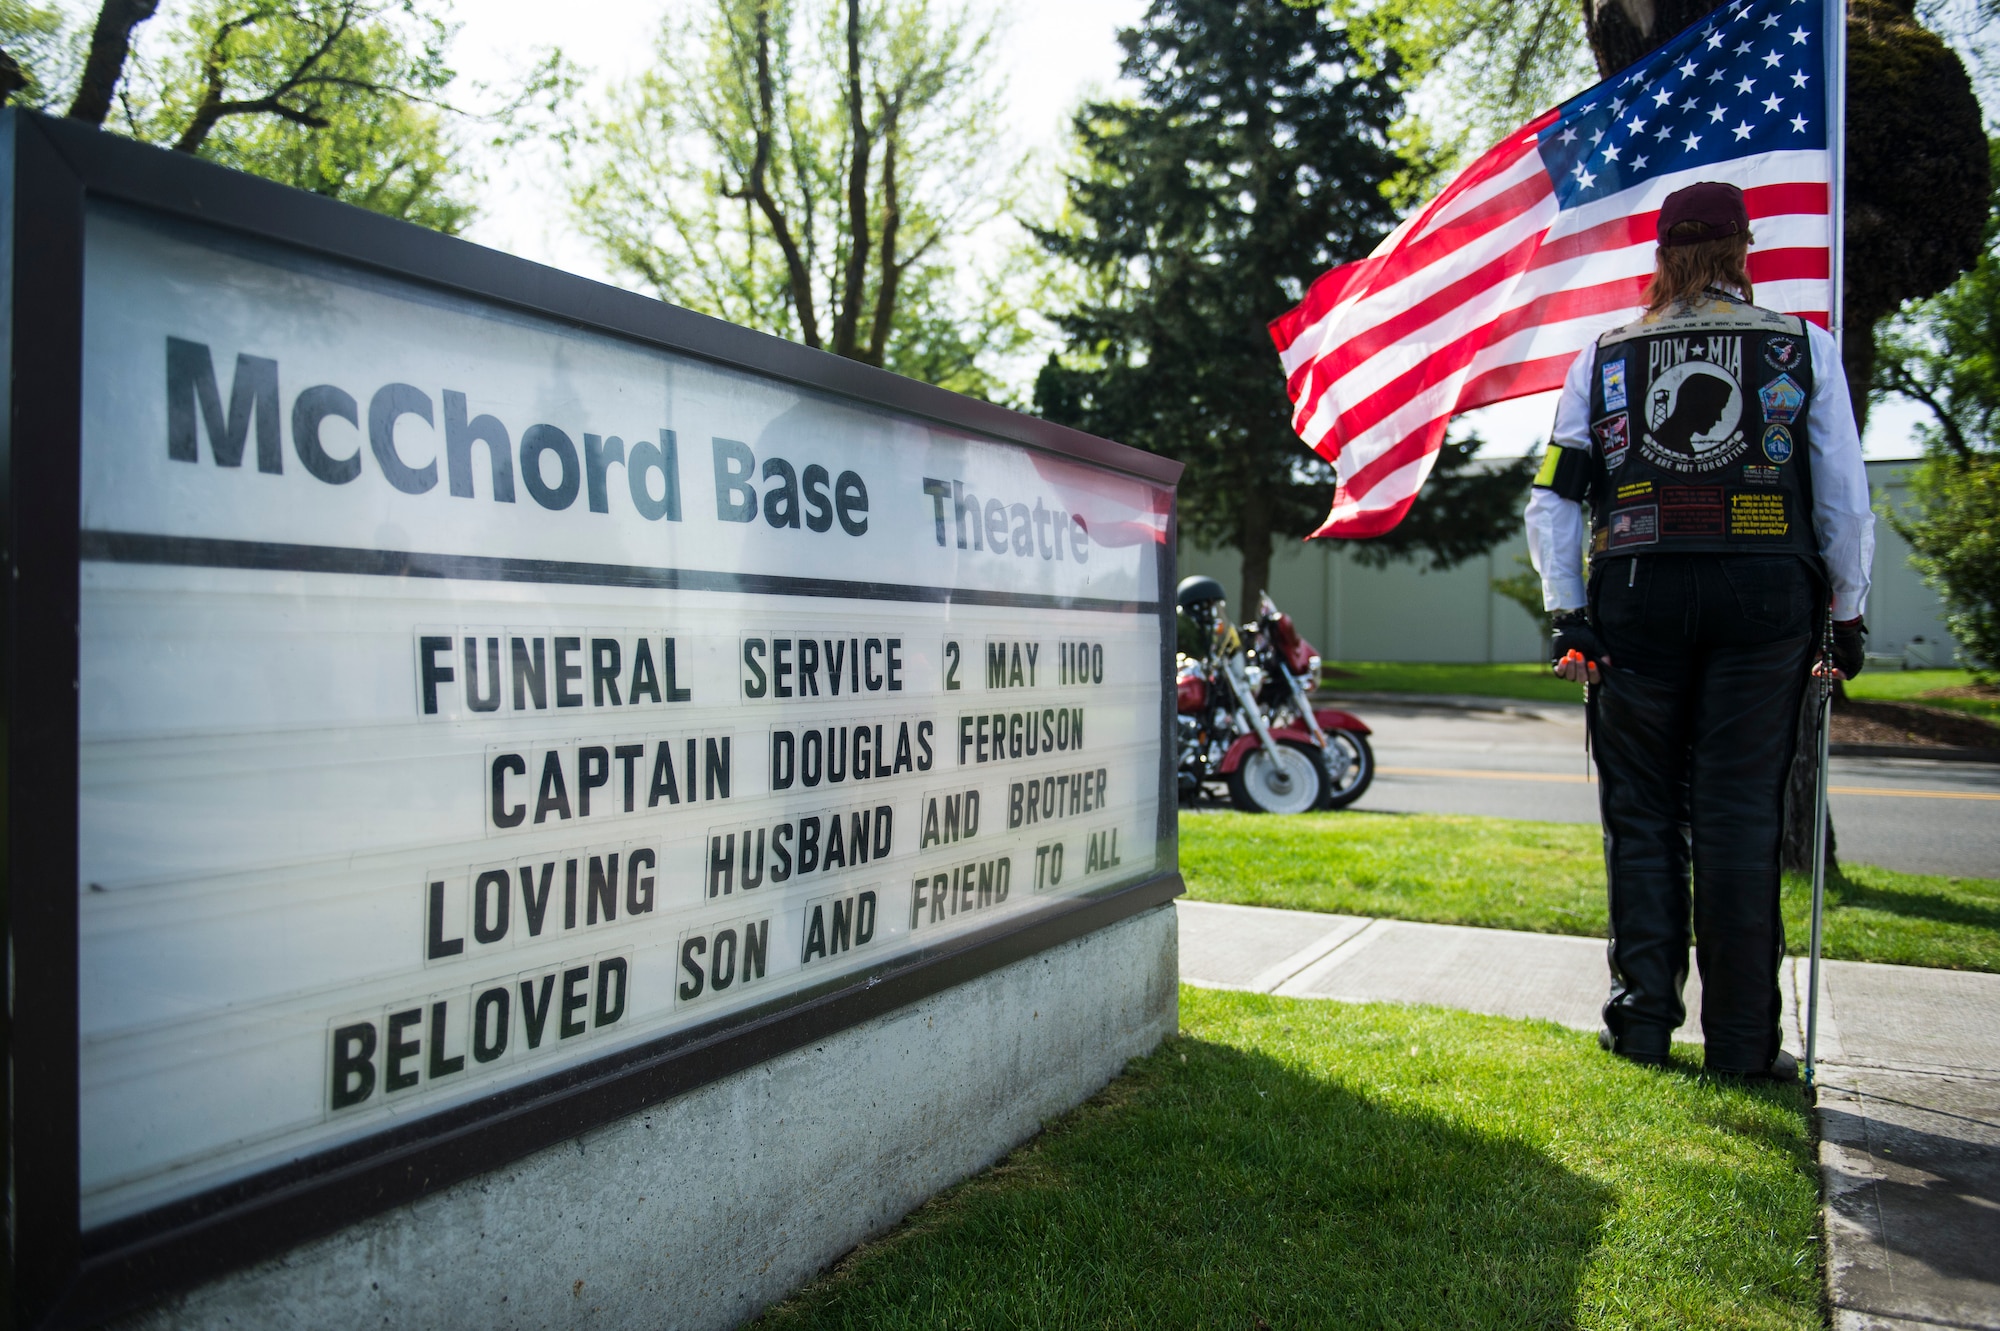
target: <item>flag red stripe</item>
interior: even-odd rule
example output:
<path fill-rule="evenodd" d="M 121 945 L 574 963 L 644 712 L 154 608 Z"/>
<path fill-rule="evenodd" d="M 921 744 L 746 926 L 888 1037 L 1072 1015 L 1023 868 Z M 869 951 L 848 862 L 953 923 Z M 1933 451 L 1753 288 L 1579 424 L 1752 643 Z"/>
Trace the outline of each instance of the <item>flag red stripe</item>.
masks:
<path fill-rule="evenodd" d="M 1749 256 L 1748 273 L 1754 283 L 1793 280 L 1828 279 L 1831 271 L 1830 252 L 1823 248 L 1796 247 L 1784 249 L 1754 252 Z"/>
<path fill-rule="evenodd" d="M 1417 498 L 1414 493 L 1392 505 L 1380 508 L 1365 510 L 1344 522 L 1339 522 L 1331 518 L 1306 539 L 1334 536 L 1345 538 L 1366 538 L 1383 534 L 1398 524 Z"/>
<path fill-rule="evenodd" d="M 1361 500 L 1387 477 L 1436 451 L 1441 445 L 1451 418 L 1448 412 L 1434 417 L 1414 430 L 1357 471 L 1344 483 L 1350 494 Z"/>
<path fill-rule="evenodd" d="M 1281 332 L 1275 319 L 1272 323 L 1272 337 L 1281 355 L 1299 335 L 1357 290 L 1381 291 L 1448 258 L 1519 218 L 1551 194 L 1547 176 L 1538 171 L 1532 178 L 1510 186 L 1443 225 L 1430 235 L 1405 245 L 1378 265 L 1374 260 L 1361 260 L 1369 269 L 1341 287 L 1339 294 L 1323 294 L 1317 288 L 1283 320 L 1302 315 L 1301 323 Z"/>
<path fill-rule="evenodd" d="M 1539 325 L 1619 312 L 1633 308 L 1639 302 L 1646 280 L 1641 276 L 1598 283 L 1588 287 L 1562 289 L 1544 294 L 1508 310 L 1486 326 L 1487 336 L 1484 340 L 1489 344 Z"/>
<path fill-rule="evenodd" d="M 1465 411 L 1518 397 L 1560 389 L 1577 352 L 1564 353 L 1501 366 L 1470 379 L 1460 392 L 1458 410 Z"/>
<path fill-rule="evenodd" d="M 1551 292 L 1503 313 L 1432 352 L 1424 362 L 1357 401 L 1354 407 L 1337 417 L 1330 432 L 1343 445 L 1391 413 L 1404 402 L 1464 369 L 1482 348 L 1501 338 L 1534 326 L 1630 309 L 1637 301 L 1644 279 L 1622 279 L 1585 288 Z M 1457 410 L 1470 409 L 1462 394 Z"/>
<path fill-rule="evenodd" d="M 1379 254 L 1329 270 L 1313 283 L 1301 304 L 1270 322 L 1271 334 L 1281 352 L 1358 286 L 1372 284 L 1383 268 L 1394 265 L 1397 273 L 1379 285 L 1386 285 L 1425 265 L 1456 247 L 1434 245 L 1434 236 L 1445 235 L 1469 221 L 1488 224 L 1464 235 L 1461 243 L 1474 239 L 1553 192 L 1546 174 L 1540 171 L 1449 221 L 1437 233 L 1421 234 L 1431 218 L 1459 196 L 1496 175 L 1533 150 L 1533 145 L 1507 142 L 1494 149 L 1461 176 L 1423 212 L 1422 218 L 1407 233 L 1418 237 L 1386 255 Z"/>
<path fill-rule="evenodd" d="M 1510 249 L 1354 337 L 1309 363 L 1324 389 L 1350 369 L 1496 285 L 1520 273 L 1531 261 L 1540 238 L 1531 234 L 1516 242 Z M 1298 404 L 1302 411 L 1308 411 L 1316 404 L 1318 393 L 1314 391 Z"/>
<path fill-rule="evenodd" d="M 1473 328 L 1443 346 L 1435 347 L 1424 360 L 1360 399 L 1336 417 L 1328 433 L 1336 441 L 1334 454 L 1328 455 L 1323 445 L 1320 450 L 1323 455 L 1338 457 L 1338 450 L 1370 427 L 1379 423 L 1408 402 L 1461 372 L 1485 340 L 1483 328 Z M 1369 467 L 1364 466 L 1355 476 L 1365 473 Z"/>
<path fill-rule="evenodd" d="M 1317 287 L 1292 314 L 1305 316 L 1303 322 L 1281 337 L 1274 320 L 1273 336 L 1281 352 L 1304 330 L 1335 306 L 1351 291 L 1364 287 L 1377 292 L 1450 257 L 1470 244 L 1511 223 L 1552 193 L 1546 174 L 1539 173 L 1495 195 L 1415 242 L 1410 242 L 1378 264 L 1369 259 L 1362 262 L 1371 266 L 1365 281 L 1344 283 L 1337 297 L 1323 300 Z"/>

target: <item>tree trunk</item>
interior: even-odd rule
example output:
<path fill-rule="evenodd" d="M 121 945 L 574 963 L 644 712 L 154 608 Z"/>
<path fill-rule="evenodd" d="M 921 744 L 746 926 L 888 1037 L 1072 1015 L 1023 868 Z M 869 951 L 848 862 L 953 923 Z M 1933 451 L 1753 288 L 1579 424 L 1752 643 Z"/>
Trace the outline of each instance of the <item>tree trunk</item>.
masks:
<path fill-rule="evenodd" d="M 28 81 L 17 61 L 3 50 L 0 50 L 0 106 L 4 106 L 14 93 L 27 86 Z"/>
<path fill-rule="evenodd" d="M 772 230 L 786 263 L 789 295 L 800 325 L 801 339 L 809 348 L 821 347 L 809 270 L 784 214 L 770 192 L 766 177 L 773 148 L 776 120 L 774 78 L 771 63 L 770 5 L 761 2 L 756 9 L 755 32 L 756 91 L 757 99 L 754 160 L 741 194 L 749 202 L 754 202 Z"/>
<path fill-rule="evenodd" d="M 104 0 L 94 26 L 87 59 L 67 117 L 92 125 L 101 125 L 107 116 L 128 56 L 133 29 L 154 15 L 160 0 Z"/>
<path fill-rule="evenodd" d="M 884 151 L 881 181 L 882 205 L 880 268 L 875 308 L 867 347 L 858 358 L 877 367 L 884 365 L 887 343 L 892 333 L 901 272 L 897 252 L 898 233 L 901 219 L 897 172 L 897 110 L 893 106 L 885 109 L 881 123 Z"/>
<path fill-rule="evenodd" d="M 1717 0 L 1583 0 L 1586 35 L 1601 76 L 1607 76 L 1632 64 L 1706 14 L 1719 7 Z"/>
<path fill-rule="evenodd" d="M 1261 497 L 1261 491 L 1253 489 L 1252 495 L 1244 504 L 1237 542 L 1242 559 L 1241 572 L 1241 598 L 1236 617 L 1239 623 L 1257 615 L 1262 595 L 1267 588 L 1274 543 L 1268 504 Z"/>
<path fill-rule="evenodd" d="M 1848 383 L 1849 395 L 1857 430 L 1865 435 L 1870 403 L 1869 385 L 1872 381 L 1877 359 L 1877 350 L 1874 336 L 1875 320 L 1870 317 L 1865 324 L 1851 313 L 1846 316 L 1846 325 L 1841 346 L 1843 367 Z"/>
<path fill-rule="evenodd" d="M 855 359 L 858 327 L 870 250 L 868 187 L 872 141 L 866 121 L 865 92 L 862 75 L 860 0 L 846 0 L 846 98 L 851 141 L 847 186 L 849 218 L 849 245 L 839 303 L 834 313 L 831 351 Z"/>

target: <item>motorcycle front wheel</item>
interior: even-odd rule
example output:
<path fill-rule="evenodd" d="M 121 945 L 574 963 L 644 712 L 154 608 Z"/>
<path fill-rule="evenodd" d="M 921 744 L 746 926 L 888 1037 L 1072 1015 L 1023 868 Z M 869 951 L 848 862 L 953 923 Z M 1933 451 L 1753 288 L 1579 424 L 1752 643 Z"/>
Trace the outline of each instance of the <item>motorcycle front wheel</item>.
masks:
<path fill-rule="evenodd" d="M 1372 749 L 1366 737 L 1350 731 L 1328 730 L 1328 749 L 1324 755 L 1325 791 L 1320 807 L 1334 811 L 1351 805 L 1370 787 L 1375 771 Z"/>
<path fill-rule="evenodd" d="M 1245 755 L 1238 768 L 1226 776 L 1231 802 L 1239 811 L 1284 814 L 1304 813 L 1318 805 L 1324 796 L 1325 776 L 1314 749 L 1288 740 L 1279 740 L 1275 757 L 1258 746 Z"/>

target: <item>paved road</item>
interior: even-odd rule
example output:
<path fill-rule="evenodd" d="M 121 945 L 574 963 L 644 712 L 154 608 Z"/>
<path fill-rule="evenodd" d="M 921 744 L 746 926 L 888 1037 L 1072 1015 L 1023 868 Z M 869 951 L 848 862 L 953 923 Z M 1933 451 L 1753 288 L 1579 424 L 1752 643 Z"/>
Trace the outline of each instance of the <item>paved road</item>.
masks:
<path fill-rule="evenodd" d="M 1351 706 L 1373 729 L 1379 776 L 1356 808 L 1376 811 L 1481 814 L 1501 817 L 1596 823 L 1597 791 L 1588 779 L 1581 706 L 1523 705 L 1506 713 L 1370 702 Z M 1831 804 L 1841 857 L 1910 872 L 2000 877 L 2000 766 L 1925 760 L 1834 758 Z"/>

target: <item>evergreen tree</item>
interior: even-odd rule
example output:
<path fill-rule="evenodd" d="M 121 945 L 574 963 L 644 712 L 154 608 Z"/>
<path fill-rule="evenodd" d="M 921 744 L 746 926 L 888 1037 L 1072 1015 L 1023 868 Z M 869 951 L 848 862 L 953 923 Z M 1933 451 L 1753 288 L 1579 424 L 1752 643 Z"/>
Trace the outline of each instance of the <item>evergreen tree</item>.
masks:
<path fill-rule="evenodd" d="M 1332 265 L 1366 256 L 1396 221 L 1384 187 L 1405 168 L 1388 135 L 1402 108 L 1392 59 L 1378 52 L 1365 59 L 1323 9 L 1294 8 L 1275 0 L 1155 0 L 1140 26 L 1121 33 L 1124 75 L 1142 85 L 1137 103 L 1090 102 L 1075 117 L 1081 164 L 1068 178 L 1069 212 L 1064 224 L 1036 232 L 1044 246 L 1085 270 L 1090 297 L 1057 319 L 1068 348 L 1045 365 L 1036 384 L 1037 409 L 1053 419 L 1177 458 L 1186 464 L 1179 509 L 1183 531 L 1204 544 L 1233 546 L 1243 557 L 1242 613 L 1254 613 L 1278 535 L 1303 537 L 1322 521 L 1333 495 L 1333 471 L 1295 437 L 1283 375 L 1265 325 L 1298 301 L 1313 278 Z M 1432 483 L 1467 520 L 1441 520 L 1435 500 L 1368 550 L 1372 557 L 1428 552 L 1445 566 L 1487 549 L 1514 527 L 1528 474 L 1519 466 L 1488 474 L 1470 466 L 1472 447 L 1447 448 Z"/>

